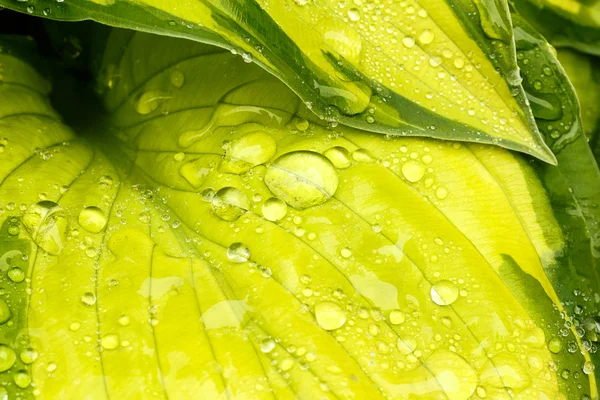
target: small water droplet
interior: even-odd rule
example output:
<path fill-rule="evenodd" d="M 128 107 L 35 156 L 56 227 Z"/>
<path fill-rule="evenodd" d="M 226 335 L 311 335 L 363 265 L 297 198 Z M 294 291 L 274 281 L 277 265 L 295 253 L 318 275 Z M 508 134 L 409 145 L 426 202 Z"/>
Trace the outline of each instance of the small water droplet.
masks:
<path fill-rule="evenodd" d="M 458 299 L 459 291 L 455 284 L 450 281 L 446 280 L 441 281 L 437 282 L 431 287 L 430 294 L 433 302 L 441 306 L 447 306 L 452 304 Z"/>
<path fill-rule="evenodd" d="M 356 8 L 350 8 L 347 13 L 348 17 L 351 21 L 359 21 L 360 19 L 360 13 L 358 9 Z"/>
<path fill-rule="evenodd" d="M 214 213 L 221 218 L 227 221 L 235 221 L 250 208 L 250 203 L 248 197 L 243 192 L 236 188 L 232 187 L 225 187 L 216 192 L 211 202 Z"/>
<path fill-rule="evenodd" d="M 119 339 L 118 335 L 114 334 L 109 334 L 102 337 L 100 342 L 102 347 L 107 350 L 111 350 L 116 349 L 119 345 Z"/>
<path fill-rule="evenodd" d="M 179 70 L 176 69 L 170 72 L 170 81 L 173 86 L 177 88 L 181 88 L 184 85 L 185 81 L 185 75 Z"/>
<path fill-rule="evenodd" d="M 426 29 L 427 30 L 423 30 L 419 36 L 419 41 L 423 44 L 430 44 L 433 40 L 434 39 L 434 35 L 430 30 Z"/>
<path fill-rule="evenodd" d="M 275 197 L 271 197 L 263 204 L 262 209 L 262 213 L 265 218 L 270 221 L 275 222 L 280 220 L 286 216 L 287 212 L 287 204 L 283 201 Z"/>
<path fill-rule="evenodd" d="M 555 354 L 559 353 L 562 350 L 563 344 L 560 338 L 556 337 L 553 337 L 548 343 L 548 347 L 549 351 Z"/>
<path fill-rule="evenodd" d="M 275 342 L 270 338 L 265 338 L 267 339 L 263 339 L 260 343 L 260 348 L 263 353 L 270 353 L 275 347 Z"/>
<path fill-rule="evenodd" d="M 404 36 L 406 37 L 402 38 L 402 42 L 405 47 L 410 48 L 414 47 L 415 43 L 415 39 L 413 37 L 409 36 Z"/>
<path fill-rule="evenodd" d="M 95 294 L 90 292 L 87 292 L 82 295 L 81 300 L 83 304 L 89 306 L 93 306 L 96 302 L 96 296 Z"/>
<path fill-rule="evenodd" d="M 57 255 L 61 252 L 65 238 L 68 225 L 68 221 L 66 213 L 59 204 L 50 201 L 41 201 L 30 206 L 24 213 L 22 220 L 25 227 L 37 245 L 50 254 Z"/>
<path fill-rule="evenodd" d="M 16 360 L 16 354 L 13 349 L 6 345 L 0 345 L 0 373 L 9 370 L 14 364 Z"/>
<path fill-rule="evenodd" d="M 331 302 L 323 302 L 315 305 L 315 315 L 317 322 L 323 329 L 328 330 L 333 330 L 341 328 L 345 324 L 346 320 L 346 314 L 342 308 L 338 304 Z"/>
<path fill-rule="evenodd" d="M 425 173 L 425 169 L 424 165 L 420 162 L 415 160 L 410 160 L 403 164 L 401 169 L 402 173 L 406 179 L 410 182 L 415 183 L 422 179 Z"/>
<path fill-rule="evenodd" d="M 107 221 L 105 213 L 99 208 L 94 206 L 90 206 L 83 209 L 80 213 L 78 218 L 80 226 L 89 232 L 94 233 L 98 233 L 102 231 L 106 225 Z"/>
<path fill-rule="evenodd" d="M 135 108 L 138 113 L 142 115 L 146 115 L 151 113 L 155 111 L 165 100 L 169 98 L 163 94 L 159 91 L 151 90 L 139 94 L 136 101 Z"/>
<path fill-rule="evenodd" d="M 23 350 L 20 354 L 20 358 L 22 362 L 26 364 L 30 364 L 34 362 L 38 357 L 38 352 L 31 348 L 30 348 Z"/>
<path fill-rule="evenodd" d="M 389 320 L 391 324 L 395 325 L 402 324 L 405 320 L 405 315 L 402 311 L 398 310 L 394 310 L 390 312 L 389 316 Z"/>
<path fill-rule="evenodd" d="M 324 152 L 323 155 L 328 158 L 335 167 L 339 169 L 343 169 L 347 168 L 352 164 L 352 160 L 350 154 L 346 148 L 340 146 L 336 146 L 329 149 Z"/>
<path fill-rule="evenodd" d="M 28 387 L 31 383 L 31 378 L 27 372 L 23 370 L 17 372 L 13 375 L 13 379 L 16 385 L 21 388 L 24 389 Z"/>
<path fill-rule="evenodd" d="M 595 368 L 594 364 L 590 361 L 586 361 L 583 366 L 582 369 L 583 372 L 588 375 L 592 374 L 594 372 Z"/>
<path fill-rule="evenodd" d="M 25 274 L 23 270 L 21 268 L 17 267 L 12 267 L 8 272 L 8 276 L 13 282 L 18 283 L 22 282 L 25 278 Z"/>
<path fill-rule="evenodd" d="M 341 249 L 340 253 L 343 258 L 350 258 L 352 255 L 352 251 L 348 248 L 346 247 Z"/>
<path fill-rule="evenodd" d="M 228 247 L 227 252 L 227 256 L 229 260 L 235 263 L 243 263 L 247 261 L 250 257 L 250 251 L 248 247 L 244 244 L 239 242 L 234 242 Z"/>

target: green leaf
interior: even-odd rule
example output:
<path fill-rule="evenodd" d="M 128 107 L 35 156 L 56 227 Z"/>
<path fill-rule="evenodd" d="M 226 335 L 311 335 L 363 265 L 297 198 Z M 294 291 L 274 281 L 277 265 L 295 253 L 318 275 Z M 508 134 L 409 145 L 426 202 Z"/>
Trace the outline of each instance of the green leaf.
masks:
<path fill-rule="evenodd" d="M 78 121 L 88 127 L 80 137 L 60 121 L 36 83 L 43 80 L 12 55 L 0 53 L 0 64 L 21 66 L 4 70 L 4 84 L 0 86 L 0 203 L 0 263 L 3 296 L 13 317 L 0 327 L 4 360 L 15 360 L 0 379 L 8 392 L 47 398 L 193 398 L 358 398 L 467 399 L 475 396 L 493 398 L 597 398 L 597 388 L 590 351 L 597 351 L 593 282 L 570 264 L 570 250 L 589 238 L 571 237 L 530 160 L 498 147 L 421 138 L 393 138 L 340 126 L 328 127 L 302 106 L 302 102 L 277 79 L 226 51 L 196 43 L 117 30 L 107 41 L 103 97 L 109 115 Z M 574 303 L 558 300 L 567 281 L 582 283 Z M 80 107 L 79 96 L 68 103 Z M 26 278 L 19 281 L 16 267 Z"/>
<path fill-rule="evenodd" d="M 539 135 L 521 86 L 515 55 L 511 23 L 506 0 L 429 0 L 417 2 L 396 1 L 380 4 L 304 0 L 275 2 L 247 0 L 225 1 L 212 0 L 176 2 L 162 0 L 126 1 L 74 0 L 58 3 L 53 0 L 42 0 L 33 5 L 15 0 L 0 0 L 8 8 L 61 20 L 78 20 L 91 19 L 111 25 L 188 38 L 224 47 L 241 54 L 246 61 L 254 61 L 285 82 L 321 119 L 387 135 L 427 136 L 444 139 L 494 144 L 533 155 L 553 164 L 556 160 Z"/>
<path fill-rule="evenodd" d="M 589 54 L 600 55 L 600 6 L 597 0 L 509 0 L 510 4 L 530 23 L 554 45 L 570 47 Z"/>

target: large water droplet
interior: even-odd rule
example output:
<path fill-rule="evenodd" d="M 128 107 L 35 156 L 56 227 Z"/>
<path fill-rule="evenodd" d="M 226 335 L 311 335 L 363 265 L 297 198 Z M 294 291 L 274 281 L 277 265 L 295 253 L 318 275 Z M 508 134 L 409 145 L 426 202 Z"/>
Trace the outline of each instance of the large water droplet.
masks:
<path fill-rule="evenodd" d="M 181 88 L 184 85 L 185 81 L 185 75 L 180 70 L 176 69 L 171 71 L 170 76 L 170 81 L 173 86 L 177 88 Z"/>
<path fill-rule="evenodd" d="M 227 256 L 229 260 L 235 263 L 243 263 L 247 261 L 250 257 L 250 251 L 248 247 L 244 244 L 239 242 L 234 242 L 228 247 L 227 252 Z"/>
<path fill-rule="evenodd" d="M 258 165 L 265 163 L 275 155 L 277 146 L 275 141 L 272 136 L 265 132 L 261 131 L 257 131 L 245 135 L 236 139 L 228 144 L 223 161 L 220 166 L 220 171 L 228 173 L 241 174 Z"/>
<path fill-rule="evenodd" d="M 80 226 L 89 232 L 93 233 L 97 233 L 102 231 L 106 225 L 107 221 L 105 213 L 100 208 L 93 206 L 84 208 L 79 215 L 79 222 Z"/>
<path fill-rule="evenodd" d="M 16 360 L 16 354 L 13 349 L 8 346 L 4 345 L 0 345 L 0 373 L 9 370 L 14 364 Z"/>
<path fill-rule="evenodd" d="M 38 357 L 38 352 L 31 348 L 29 348 L 22 351 L 19 356 L 22 362 L 26 364 L 30 364 L 34 362 Z"/>
<path fill-rule="evenodd" d="M 270 221 L 275 222 L 280 220 L 286 216 L 287 212 L 287 204 L 283 201 L 275 197 L 271 197 L 263 204 L 262 209 L 262 213 L 265 218 Z"/>
<path fill-rule="evenodd" d="M 225 187 L 216 192 L 211 202 L 213 210 L 217 216 L 227 221 L 235 221 L 251 207 L 247 196 L 243 192 L 236 188 L 232 187 Z"/>
<path fill-rule="evenodd" d="M 28 387 L 31 383 L 31 377 L 26 371 L 22 370 L 17 372 L 13 375 L 13 379 L 16 385 L 21 388 L 24 389 Z"/>
<path fill-rule="evenodd" d="M 104 349 L 111 350 L 116 349 L 119 345 L 120 343 L 118 335 L 114 334 L 110 334 L 103 336 L 101 339 L 101 345 Z"/>
<path fill-rule="evenodd" d="M 450 281 L 446 280 L 441 281 L 437 282 L 431 287 L 430 294 L 433 302 L 441 306 L 446 306 L 450 305 L 456 301 L 459 295 L 459 291 L 455 284 Z"/>
<path fill-rule="evenodd" d="M 10 280 L 16 283 L 18 283 L 22 282 L 25 278 L 25 274 L 23 270 L 21 268 L 17 267 L 12 267 L 8 272 L 7 274 Z"/>
<path fill-rule="evenodd" d="M 62 250 L 68 225 L 68 221 L 66 213 L 59 204 L 50 201 L 42 201 L 30 206 L 25 212 L 22 220 L 26 229 L 33 239 L 36 244 L 49 254 L 58 255 Z"/>
<path fill-rule="evenodd" d="M 556 337 L 553 337 L 548 343 L 548 347 L 549 351 L 555 354 L 559 353 L 562 350 L 563 344 L 560 338 Z"/>
<path fill-rule="evenodd" d="M 346 321 L 346 314 L 342 308 L 338 304 L 331 302 L 323 302 L 315 305 L 315 316 L 319 325 L 324 329 L 329 330 L 333 330 L 338 329 L 344 325 Z"/>
<path fill-rule="evenodd" d="M 11 318 L 12 314 L 10 309 L 7 303 L 4 299 L 0 298 L 0 324 L 4 324 L 6 322 Z"/>
<path fill-rule="evenodd" d="M 96 302 L 96 296 L 95 294 L 90 292 L 87 292 L 83 294 L 81 298 L 82 303 L 88 306 L 93 306 Z"/>
<path fill-rule="evenodd" d="M 321 204 L 328 200 L 336 192 L 338 185 L 338 177 L 334 167 L 328 159 L 318 153 L 307 151 L 296 151 L 282 156 L 277 159 L 269 166 L 265 175 L 265 182 L 272 193 L 293 207 L 300 210 Z"/>

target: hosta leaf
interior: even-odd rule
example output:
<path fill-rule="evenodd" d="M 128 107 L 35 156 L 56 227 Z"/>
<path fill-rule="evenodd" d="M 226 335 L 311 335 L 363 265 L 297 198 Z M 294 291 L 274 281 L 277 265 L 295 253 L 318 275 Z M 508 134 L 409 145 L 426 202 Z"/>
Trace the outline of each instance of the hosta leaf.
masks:
<path fill-rule="evenodd" d="M 518 55 L 524 80 L 523 84 L 531 103 L 539 128 L 557 156 L 559 163 L 557 167 L 547 168 L 543 165 L 536 166 L 538 173 L 542 178 L 549 193 L 557 219 L 565 231 L 569 233 L 567 250 L 565 252 L 565 262 L 580 275 L 587 278 L 595 292 L 600 286 L 599 270 L 600 244 L 600 183 L 600 172 L 587 142 L 576 93 L 558 59 L 554 50 L 533 28 L 518 15 L 513 16 Z M 559 296 L 567 306 L 577 306 L 582 281 L 563 284 L 559 289 Z M 586 68 L 578 68 L 576 82 L 585 80 Z"/>
<path fill-rule="evenodd" d="M 539 135 L 521 87 L 515 56 L 512 29 L 507 3 L 503 0 L 474 1 L 469 0 L 443 1 L 436 0 L 375 2 L 317 1 L 310 0 L 250 1 L 222 1 L 212 0 L 177 2 L 164 0 L 124 1 L 73 0 L 57 3 L 53 0 L 39 0 L 25 3 L 14 0 L 1 0 L 0 4 L 13 9 L 63 20 L 91 19 L 112 25 L 190 38 L 228 48 L 242 55 L 247 62 L 253 60 L 284 81 L 322 119 L 370 131 L 392 135 L 426 136 L 463 141 L 491 143 L 530 154 L 551 163 L 556 161 Z M 114 66 L 107 65 L 109 77 Z"/>
<path fill-rule="evenodd" d="M 467 399 L 475 396 L 493 398 L 596 398 L 597 392 L 591 353 L 597 351 L 593 279 L 579 273 L 564 254 L 588 238 L 571 238 L 534 169 L 524 157 L 497 147 L 417 138 L 389 138 L 348 128 L 323 126 L 280 81 L 224 50 L 174 39 L 117 31 L 109 40 L 105 62 L 114 68 L 103 98 L 110 113 L 105 126 L 100 118 L 79 121 L 89 126 L 87 139 L 76 135 L 60 121 L 37 86 L 41 79 L 12 55 L 0 54 L 0 64 L 21 66 L 4 70 L 5 82 L 0 88 L 0 207 L 0 263 L 4 302 L 12 317 L 0 327 L 3 357 L 2 386 L 10 393 L 34 394 L 39 398 L 358 398 Z M 558 298 L 567 282 L 580 282 L 575 303 L 562 304 Z"/>
<path fill-rule="evenodd" d="M 590 54 L 600 55 L 600 3 L 596 0 L 509 0 L 510 4 L 538 30 L 554 45 L 571 47 Z"/>

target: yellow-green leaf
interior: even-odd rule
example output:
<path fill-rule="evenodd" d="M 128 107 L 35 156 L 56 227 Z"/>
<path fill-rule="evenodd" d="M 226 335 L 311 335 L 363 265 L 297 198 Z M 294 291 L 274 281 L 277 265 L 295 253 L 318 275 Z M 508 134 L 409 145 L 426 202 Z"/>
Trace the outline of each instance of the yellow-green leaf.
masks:
<path fill-rule="evenodd" d="M 0 132 L 5 148 L 0 154 L 0 266 L 4 300 L 13 317 L 0 326 L 3 360 L 14 359 L 0 379 L 11 396 L 46 398 L 284 398 L 446 399 L 493 398 L 597 398 L 597 388 L 591 356 L 597 342 L 593 281 L 581 275 L 564 259 L 574 246 L 534 168 L 526 158 L 498 147 L 418 138 L 390 138 L 345 127 L 328 127 L 301 106 L 301 101 L 277 79 L 228 52 L 200 44 L 130 32 L 114 32 L 107 45 L 122 52 L 106 56 L 105 65 L 114 65 L 104 96 L 109 116 L 77 122 L 88 127 L 84 139 L 61 122 L 37 87 L 40 76 L 24 79 L 25 69 L 12 69 L 5 84 L 0 87 Z M 579 284 L 573 301 L 561 302 L 558 294 L 570 284 Z M 13 55 L 0 54 L 0 63 L 18 63 Z"/>
<path fill-rule="evenodd" d="M 334 125 L 341 123 L 356 128 L 388 135 L 426 136 L 461 141 L 490 143 L 529 154 L 554 164 L 556 160 L 539 135 L 521 86 L 515 55 L 512 27 L 506 0 L 439 0 L 367 2 L 295 0 L 177 1 L 160 0 L 124 1 L 73 0 L 57 3 L 53 0 L 42 0 L 33 5 L 13 0 L 0 0 L 1 4 L 13 9 L 63 20 L 93 19 L 106 24 L 184 37 L 225 47 L 241 55 L 247 62 L 254 61 L 284 81 L 316 115 Z"/>

